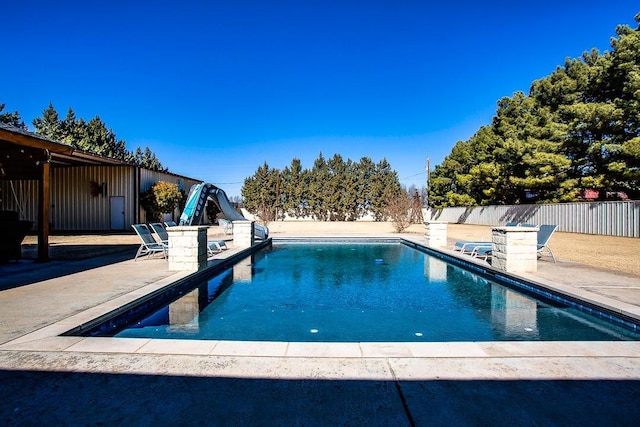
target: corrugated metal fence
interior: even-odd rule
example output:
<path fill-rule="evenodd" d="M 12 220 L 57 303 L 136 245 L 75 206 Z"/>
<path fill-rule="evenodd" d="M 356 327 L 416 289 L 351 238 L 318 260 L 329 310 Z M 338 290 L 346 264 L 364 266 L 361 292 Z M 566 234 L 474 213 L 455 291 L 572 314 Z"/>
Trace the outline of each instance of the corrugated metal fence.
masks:
<path fill-rule="evenodd" d="M 423 216 L 425 220 L 440 220 L 455 223 L 497 226 L 509 222 L 540 224 L 558 224 L 558 231 L 600 235 L 605 235 L 627 237 L 640 237 L 640 201 L 617 201 L 609 202 L 575 203 L 528 205 L 460 207 L 452 207 L 441 209 L 423 208 Z"/>

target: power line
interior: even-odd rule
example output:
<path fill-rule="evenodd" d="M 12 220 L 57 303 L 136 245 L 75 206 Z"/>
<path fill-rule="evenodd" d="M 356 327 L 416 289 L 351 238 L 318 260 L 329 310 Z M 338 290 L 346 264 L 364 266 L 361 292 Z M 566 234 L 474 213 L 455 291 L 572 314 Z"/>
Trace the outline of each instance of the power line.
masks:
<path fill-rule="evenodd" d="M 402 178 L 399 180 L 403 180 L 411 178 L 422 175 L 426 174 L 426 171 L 424 171 L 413 175 Z"/>

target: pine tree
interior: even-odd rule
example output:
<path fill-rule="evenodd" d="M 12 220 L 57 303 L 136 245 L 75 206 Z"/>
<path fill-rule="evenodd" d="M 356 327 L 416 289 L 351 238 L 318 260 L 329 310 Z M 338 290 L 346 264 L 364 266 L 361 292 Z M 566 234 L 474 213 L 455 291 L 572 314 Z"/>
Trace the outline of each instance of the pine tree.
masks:
<path fill-rule="evenodd" d="M 358 162 L 354 164 L 352 174 L 354 175 L 352 188 L 355 195 L 355 202 L 354 211 L 352 214 L 355 219 L 360 218 L 368 213 L 371 209 L 371 195 L 372 191 L 371 180 L 375 173 L 376 166 L 370 157 L 362 157 Z"/>
<path fill-rule="evenodd" d="M 51 101 L 48 106 L 42 113 L 42 117 L 37 117 L 32 122 L 35 128 L 35 133 L 56 141 L 61 141 L 63 136 L 61 132 L 60 125 L 61 125 L 58 114 Z"/>
<path fill-rule="evenodd" d="M 282 171 L 270 168 L 266 163 L 258 169 L 254 175 L 246 179 L 241 190 L 246 208 L 254 212 L 262 212 L 266 218 L 273 217 L 283 218 L 285 214 L 295 217 L 303 217 L 310 216 L 317 220 L 350 221 L 358 219 L 372 211 L 377 220 L 384 220 L 388 215 L 387 206 L 394 197 L 401 193 L 401 187 L 396 173 L 385 159 L 376 164 L 366 157 L 356 163 L 349 159 L 345 160 L 337 153 L 328 162 L 320 152 L 311 169 L 303 169 L 299 159 L 293 159 L 290 165 Z"/>
<path fill-rule="evenodd" d="M 599 189 L 601 197 L 622 191 L 634 198 L 640 197 L 640 48 L 640 26 L 635 29 L 620 25 L 616 30 L 617 37 L 612 40 L 613 51 L 601 54 L 595 49 L 584 53 L 580 59 L 568 59 L 549 76 L 534 82 L 528 96 L 517 92 L 513 97 L 501 99 L 491 126 L 482 128 L 468 141 L 458 142 L 442 164 L 437 166 L 431 177 L 429 201 L 436 206 L 466 206 L 478 204 L 495 204 L 533 202 L 560 202 L 573 200 L 585 189 Z M 640 24 L 640 15 L 634 18 Z"/>
<path fill-rule="evenodd" d="M 373 215 L 375 221 L 384 221 L 388 219 L 387 207 L 391 201 L 395 199 L 402 191 L 397 174 L 391 167 L 387 160 L 383 159 L 376 164 L 373 175 L 370 180 L 370 209 Z"/>
<path fill-rule="evenodd" d="M 284 213 L 296 217 L 303 217 L 307 215 L 308 211 L 307 193 L 308 189 L 308 172 L 303 170 L 300 159 L 293 158 L 290 166 L 285 167 L 281 176 L 281 206 Z"/>
<path fill-rule="evenodd" d="M 11 113 L 2 111 L 6 108 L 4 103 L 0 103 L 0 123 L 4 123 L 15 127 L 20 129 L 27 130 L 27 127 L 24 122 L 21 118 L 19 112 L 15 111 Z"/>
<path fill-rule="evenodd" d="M 241 192 L 244 202 L 244 206 L 251 212 L 256 213 L 265 224 L 276 219 L 278 204 L 277 184 L 280 172 L 279 170 L 270 168 L 266 161 L 264 164 L 257 169 L 254 175 L 245 179 Z"/>
<path fill-rule="evenodd" d="M 325 221 L 329 219 L 328 196 L 325 185 L 330 179 L 329 169 L 326 161 L 320 152 L 318 157 L 314 162 L 309 174 L 309 190 L 308 194 L 309 212 L 316 220 Z"/>
<path fill-rule="evenodd" d="M 74 110 L 70 107 L 64 120 L 60 120 L 57 112 L 51 102 L 47 109 L 43 110 L 42 116 L 33 120 L 35 132 L 56 141 L 68 144 L 80 150 L 130 163 L 153 170 L 162 171 L 167 171 L 153 152 L 147 147 L 143 150 L 139 147 L 133 152 L 127 151 L 125 140 L 119 140 L 114 132 L 97 116 L 87 122 L 81 118 L 77 119 Z"/>

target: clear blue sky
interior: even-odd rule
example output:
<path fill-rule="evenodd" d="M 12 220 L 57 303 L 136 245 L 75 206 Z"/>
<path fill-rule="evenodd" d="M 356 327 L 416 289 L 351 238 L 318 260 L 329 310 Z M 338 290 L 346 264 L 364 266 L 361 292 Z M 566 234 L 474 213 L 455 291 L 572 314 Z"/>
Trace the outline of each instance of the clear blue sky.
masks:
<path fill-rule="evenodd" d="M 589 49 L 608 50 L 618 24 L 636 25 L 633 18 L 640 8 L 630 0 L 448 1 L 361 0 L 167 1 L 1 1 L 3 58 L 0 68 L 0 100 L 9 112 L 18 110 L 28 125 L 52 102 L 63 119 L 69 107 L 86 120 L 98 115 L 131 148 L 148 146 L 172 172 L 220 185 L 231 196 L 240 195 L 241 183 L 265 161 L 272 167 L 285 168 L 295 156 L 309 169 L 321 151 L 326 158 L 338 153 L 355 161 L 366 155 L 376 161 L 387 158 L 405 185 L 425 185 L 425 158 L 430 157 L 432 167 L 441 162 L 458 140 L 466 140 L 482 125 L 490 124 L 498 99 L 518 91 L 528 92 L 531 82 L 549 75 L 557 66 Z"/>

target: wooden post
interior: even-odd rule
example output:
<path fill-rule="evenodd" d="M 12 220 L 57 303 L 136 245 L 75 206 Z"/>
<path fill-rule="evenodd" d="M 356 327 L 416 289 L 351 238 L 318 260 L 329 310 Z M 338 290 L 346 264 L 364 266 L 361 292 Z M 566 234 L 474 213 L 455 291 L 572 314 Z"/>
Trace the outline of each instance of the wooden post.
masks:
<path fill-rule="evenodd" d="M 50 229 L 49 223 L 50 217 L 50 163 L 46 161 L 41 164 L 42 170 L 42 174 L 39 180 L 38 193 L 39 214 L 38 215 L 38 253 L 37 262 L 45 262 L 49 260 L 49 245 L 48 241 Z"/>

